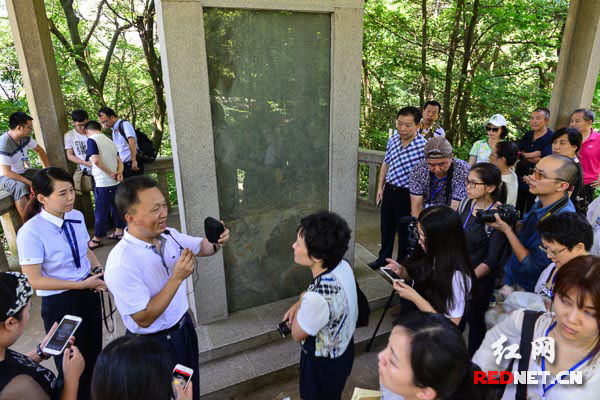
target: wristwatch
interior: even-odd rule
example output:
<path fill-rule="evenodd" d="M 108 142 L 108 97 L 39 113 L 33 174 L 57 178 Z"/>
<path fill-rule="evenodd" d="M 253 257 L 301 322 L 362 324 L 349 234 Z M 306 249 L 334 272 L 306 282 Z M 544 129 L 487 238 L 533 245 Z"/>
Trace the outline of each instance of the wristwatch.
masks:
<path fill-rule="evenodd" d="M 36 345 L 35 350 L 39 357 L 43 360 L 48 360 L 51 356 L 46 354 L 42 352 L 41 347 L 41 343 L 40 343 Z"/>

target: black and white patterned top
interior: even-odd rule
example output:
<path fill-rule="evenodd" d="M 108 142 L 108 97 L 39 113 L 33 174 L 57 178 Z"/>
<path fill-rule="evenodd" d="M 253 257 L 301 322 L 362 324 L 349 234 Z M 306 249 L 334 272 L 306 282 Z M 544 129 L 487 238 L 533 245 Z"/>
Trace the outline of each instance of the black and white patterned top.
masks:
<path fill-rule="evenodd" d="M 451 192 L 451 199 L 447 198 L 446 193 L 447 177 L 440 179 L 436 178 L 434 174 L 430 172 L 425 159 L 423 160 L 414 167 L 410 175 L 410 183 L 408 187 L 411 194 L 414 195 L 423 196 L 423 200 L 424 208 L 431 206 L 444 205 L 450 205 L 451 200 L 459 201 L 467 197 L 466 186 L 466 182 L 470 169 L 470 165 L 462 160 L 454 158 L 452 162 L 453 168 Z"/>
<path fill-rule="evenodd" d="M 12 379 L 23 374 L 29 376 L 36 381 L 52 400 L 60 399 L 60 394 L 57 385 L 57 379 L 53 372 L 39 364 L 35 362 L 27 356 L 7 348 L 4 360 L 0 361 L 0 394 Z"/>

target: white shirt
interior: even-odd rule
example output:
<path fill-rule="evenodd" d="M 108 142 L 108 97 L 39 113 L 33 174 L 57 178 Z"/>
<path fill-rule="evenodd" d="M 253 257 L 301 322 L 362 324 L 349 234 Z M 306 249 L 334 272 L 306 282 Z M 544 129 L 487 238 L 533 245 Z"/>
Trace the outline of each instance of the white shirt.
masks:
<path fill-rule="evenodd" d="M 544 286 L 553 270 L 555 266 L 555 265 L 554 261 L 553 263 L 549 264 L 541 273 L 535 286 L 534 291 L 535 293 L 540 294 L 542 289 L 542 286 Z"/>
<path fill-rule="evenodd" d="M 154 297 L 164 288 L 182 251 L 176 241 L 180 243 L 182 247 L 188 248 L 195 254 L 199 253 L 203 239 L 182 234 L 173 228 L 169 228 L 170 233 L 175 239 L 165 234 L 160 235 L 165 239 L 162 252 L 166 269 L 160 256 L 154 252 L 153 245 L 135 237 L 125 230 L 123 239 L 113 248 L 108 257 L 104 276 L 106 285 L 114 297 L 116 305 L 125 326 L 130 332 L 144 334 L 153 333 L 170 328 L 179 321 L 189 308 L 185 282 L 182 283 L 170 303 L 161 315 L 147 328 L 140 327 L 133 319 L 131 315 L 146 309 L 149 302 Z"/>
<path fill-rule="evenodd" d="M 86 161 L 87 140 L 88 140 L 87 136 L 80 134 L 74 129 L 73 129 L 64 134 L 64 146 L 65 150 L 72 149 L 75 156 L 82 161 Z M 79 168 L 84 171 L 88 169 L 85 165 L 79 164 Z"/>
<path fill-rule="evenodd" d="M 588 222 L 592 225 L 594 235 L 594 239 L 590 254 L 597 256 L 600 256 L 600 196 L 590 203 L 589 207 L 588 205 L 587 218 Z"/>
<path fill-rule="evenodd" d="M 122 122 L 124 130 L 123 128 L 124 133 L 127 138 L 132 137 L 136 140 L 136 148 L 137 146 L 137 137 L 133 125 L 128 121 L 123 121 L 122 119 L 118 119 L 112 129 L 112 139 L 117 147 L 119 155 L 124 163 L 131 161 L 131 153 L 128 142 L 123 136 L 120 132 L 119 127 Z"/>
<path fill-rule="evenodd" d="M 41 264 L 41 276 L 63 280 L 74 281 L 81 281 L 87 278 L 90 273 L 91 267 L 87 255 L 87 244 L 90 238 L 85 223 L 83 214 L 75 209 L 66 213 L 64 218 L 82 221 L 78 223 L 72 223 L 80 259 L 80 268 L 76 267 L 72 251 L 65 233 L 62 228 L 63 220 L 49 213 L 42 209 L 42 211 L 26 222 L 17 233 L 17 244 L 20 266 Z M 46 296 L 60 293 L 67 290 L 36 290 L 38 296 Z"/>
<path fill-rule="evenodd" d="M 448 314 L 444 315 L 448 318 L 458 318 L 464 316 L 465 303 L 465 299 L 467 294 L 470 290 L 471 286 L 470 278 L 467 277 L 467 288 L 464 287 L 464 283 L 462 273 L 459 271 L 455 271 L 452 282 L 452 288 L 454 307 L 448 310 Z"/>
<path fill-rule="evenodd" d="M 10 166 L 12 171 L 18 174 L 23 174 L 25 171 L 25 163 L 29 164 L 28 150 L 36 148 L 38 144 L 33 138 L 24 138 L 20 140 L 20 143 L 16 143 L 10 136 L 7 131 L 4 135 L 0 136 L 0 165 L 5 165 Z M 27 143 L 21 147 L 20 147 L 23 143 Z M 1 172 L 0 171 L 0 176 L 3 176 Z"/>
<path fill-rule="evenodd" d="M 87 151 L 89 155 L 97 154 L 104 165 L 112 171 L 117 171 L 118 164 L 117 155 L 118 157 L 117 148 L 113 142 L 103 134 L 99 133 L 90 136 L 89 139 L 96 143 L 97 153 L 95 152 L 94 143 L 89 142 Z M 103 171 L 92 161 L 90 155 L 90 160 L 92 163 L 92 174 L 97 187 L 111 187 L 119 184 L 119 182 Z"/>
<path fill-rule="evenodd" d="M 501 177 L 502 181 L 506 184 L 507 188 L 507 199 L 506 203 L 511 205 L 516 206 L 517 197 L 518 191 L 518 178 L 514 170 L 511 174 L 503 175 Z"/>
<path fill-rule="evenodd" d="M 329 320 L 329 309 L 327 301 L 319 294 L 315 292 L 306 292 L 302 298 L 301 306 L 297 315 L 297 321 L 302 330 L 311 336 L 315 336 L 322 328 L 326 326 Z M 358 317 L 358 304 L 355 278 L 351 267 L 346 260 L 342 260 L 335 269 L 331 272 L 340 282 L 348 300 L 348 323 L 355 328 Z"/>
<path fill-rule="evenodd" d="M 503 358 L 500 363 L 496 365 L 496 357 L 491 346 L 495 342 L 503 335 L 508 339 L 503 344 L 504 349 L 513 344 L 520 345 L 524 309 L 514 311 L 514 312 L 487 332 L 482 344 L 473 357 L 472 361 L 478 365 L 484 372 L 507 370 L 511 361 Z M 597 356 L 576 370 L 583 372 L 583 385 L 556 385 L 546 393 L 545 400 L 562 400 L 566 399 L 581 400 L 596 400 L 600 391 L 600 356 Z M 536 322 L 534 330 L 533 340 L 545 336 L 545 332 L 552 322 L 553 313 L 547 313 L 540 316 Z M 528 399 L 541 399 L 543 394 L 542 383 L 535 385 L 528 385 Z M 514 399 L 516 394 L 516 384 L 507 384 L 502 400 Z M 541 371 L 539 359 L 535 360 L 530 356 L 528 371 Z M 518 370 L 518 359 L 511 369 Z M 550 376 L 550 381 L 554 380 L 555 376 Z"/>

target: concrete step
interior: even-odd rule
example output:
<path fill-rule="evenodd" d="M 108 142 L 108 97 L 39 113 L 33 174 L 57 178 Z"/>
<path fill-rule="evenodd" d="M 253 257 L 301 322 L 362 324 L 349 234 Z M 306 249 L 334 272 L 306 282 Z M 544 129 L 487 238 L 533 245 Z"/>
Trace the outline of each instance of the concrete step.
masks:
<path fill-rule="evenodd" d="M 217 400 L 229 399 L 257 389 L 269 384 L 293 379 L 298 376 L 298 366 L 300 358 L 300 345 L 289 338 L 271 342 L 236 354 L 206 362 L 200 365 L 199 369 L 202 400 Z M 369 326 L 357 329 L 355 333 L 355 357 L 365 352 L 365 348 L 372 335 L 383 310 L 383 308 L 372 311 Z M 380 346 L 384 344 L 392 327 L 393 317 L 388 312 L 377 334 L 376 345 Z M 377 353 L 373 350 L 372 357 L 377 357 Z"/>
<path fill-rule="evenodd" d="M 196 331 L 198 336 L 200 366 L 202 370 L 202 364 L 271 343 L 283 341 L 276 329 L 276 325 L 281 321 L 284 314 L 291 305 L 298 300 L 294 297 L 232 313 L 228 319 L 197 327 Z M 355 276 L 360 287 L 368 299 L 372 312 L 383 307 L 392 289 L 390 283 L 368 267 L 361 258 L 356 257 L 354 268 Z"/>

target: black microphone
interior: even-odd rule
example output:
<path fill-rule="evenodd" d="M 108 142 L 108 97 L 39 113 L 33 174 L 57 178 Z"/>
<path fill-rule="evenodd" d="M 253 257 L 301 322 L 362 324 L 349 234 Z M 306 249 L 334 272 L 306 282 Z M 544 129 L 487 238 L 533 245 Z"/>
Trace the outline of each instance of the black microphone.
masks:
<path fill-rule="evenodd" d="M 174 238 L 172 234 L 171 234 L 169 229 L 164 229 L 163 233 L 170 236 L 177 244 L 179 247 L 180 251 L 183 251 L 184 249 L 182 245 Z"/>

